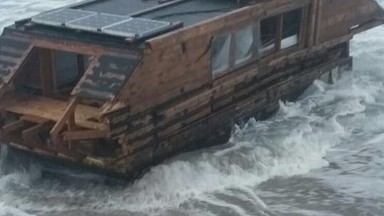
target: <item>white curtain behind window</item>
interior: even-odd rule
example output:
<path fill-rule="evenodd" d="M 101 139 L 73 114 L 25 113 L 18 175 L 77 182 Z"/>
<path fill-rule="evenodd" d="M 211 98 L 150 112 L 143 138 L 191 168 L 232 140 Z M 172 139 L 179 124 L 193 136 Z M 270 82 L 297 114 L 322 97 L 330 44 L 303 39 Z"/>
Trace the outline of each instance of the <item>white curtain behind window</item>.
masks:
<path fill-rule="evenodd" d="M 213 42 L 212 53 L 212 73 L 214 77 L 219 75 L 226 71 L 229 67 L 229 56 L 230 52 L 231 36 L 230 34 L 226 35 L 223 35 L 215 38 Z"/>
<path fill-rule="evenodd" d="M 254 26 L 250 25 L 236 32 L 235 35 L 236 48 L 235 55 L 235 64 L 240 64 L 248 60 L 252 57 L 253 34 L 253 27 Z"/>

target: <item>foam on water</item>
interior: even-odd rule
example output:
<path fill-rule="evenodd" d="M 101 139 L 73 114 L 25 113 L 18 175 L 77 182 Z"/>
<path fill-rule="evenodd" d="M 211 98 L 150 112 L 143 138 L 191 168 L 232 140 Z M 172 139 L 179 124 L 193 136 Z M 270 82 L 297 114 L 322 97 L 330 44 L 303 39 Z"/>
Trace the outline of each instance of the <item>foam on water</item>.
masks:
<path fill-rule="evenodd" d="M 20 210 L 19 210 L 16 208 L 11 207 L 7 206 L 0 202 L 0 216 L 34 216 L 31 214 L 29 214 Z"/>

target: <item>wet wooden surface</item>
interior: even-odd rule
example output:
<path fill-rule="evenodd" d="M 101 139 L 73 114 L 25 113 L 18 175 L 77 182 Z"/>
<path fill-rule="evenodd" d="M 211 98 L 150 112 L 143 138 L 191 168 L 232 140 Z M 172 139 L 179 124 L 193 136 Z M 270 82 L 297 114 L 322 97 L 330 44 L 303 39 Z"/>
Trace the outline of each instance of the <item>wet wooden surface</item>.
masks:
<path fill-rule="evenodd" d="M 55 100 L 43 97 L 23 95 L 11 93 L 7 93 L 2 99 L 2 107 L 7 111 L 21 115 L 34 116 L 46 119 L 53 121 L 59 121 L 68 106 L 68 102 L 64 101 Z M 93 107 L 82 105 L 78 105 L 75 110 L 76 122 L 79 126 L 89 127 L 92 123 L 98 128 L 106 128 L 101 124 L 96 123 L 89 120 L 93 118 L 97 118 L 99 113 L 98 109 Z"/>

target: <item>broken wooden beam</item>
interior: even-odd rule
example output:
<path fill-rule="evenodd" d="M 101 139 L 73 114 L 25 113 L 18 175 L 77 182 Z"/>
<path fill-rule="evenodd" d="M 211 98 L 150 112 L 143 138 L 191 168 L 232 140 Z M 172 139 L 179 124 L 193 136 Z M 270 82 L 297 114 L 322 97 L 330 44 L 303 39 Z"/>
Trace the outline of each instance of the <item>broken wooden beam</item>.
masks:
<path fill-rule="evenodd" d="M 50 132 L 51 137 L 55 140 L 57 140 L 58 136 L 64 127 L 67 123 L 68 119 L 74 114 L 76 108 L 77 102 L 78 102 L 76 97 L 75 97 L 71 99 L 69 104 L 65 111 L 60 119 L 52 129 Z"/>
<path fill-rule="evenodd" d="M 93 130 L 84 130 L 80 131 L 69 131 L 63 132 L 63 140 L 66 141 L 73 141 L 86 140 L 90 140 L 106 138 L 108 137 L 108 133 L 105 129 L 105 131 Z"/>

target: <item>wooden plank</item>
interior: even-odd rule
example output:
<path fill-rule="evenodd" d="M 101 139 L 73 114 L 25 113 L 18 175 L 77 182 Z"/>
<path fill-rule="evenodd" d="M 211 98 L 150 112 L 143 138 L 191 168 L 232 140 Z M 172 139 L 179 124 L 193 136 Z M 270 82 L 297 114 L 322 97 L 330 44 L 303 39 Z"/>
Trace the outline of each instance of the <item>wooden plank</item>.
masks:
<path fill-rule="evenodd" d="M 44 125 L 43 123 L 39 124 L 38 124 L 27 129 L 22 132 L 22 138 L 23 136 L 24 143 L 28 143 L 28 146 L 35 147 L 39 147 L 43 146 L 43 144 L 38 136 L 38 134 L 41 130 Z"/>
<path fill-rule="evenodd" d="M 2 99 L 2 105 L 6 111 L 7 111 L 24 115 L 36 116 L 44 119 L 48 119 L 54 121 L 59 121 L 65 111 L 66 107 L 68 106 L 68 102 L 56 100 L 51 99 L 37 96 L 24 95 L 20 95 L 13 92 L 5 95 Z M 98 119 L 99 113 L 97 108 L 79 104 L 77 105 L 75 110 L 76 120 L 76 124 L 86 121 L 90 119 Z"/>
<path fill-rule="evenodd" d="M 76 126 L 77 126 L 89 129 L 102 130 L 106 130 L 108 128 L 105 124 L 96 122 L 89 121 L 76 119 L 78 118 L 76 117 L 75 121 Z"/>
<path fill-rule="evenodd" d="M 310 18 L 308 32 L 307 31 L 308 37 L 307 37 L 308 39 L 307 44 L 309 48 L 313 46 L 314 46 L 314 41 L 315 33 L 317 18 L 318 18 L 317 15 L 318 10 L 317 9 L 319 0 L 312 0 L 310 12 L 311 15 Z"/>
<path fill-rule="evenodd" d="M 84 74 L 81 78 L 78 83 L 74 88 L 72 91 L 71 95 L 73 96 L 76 95 L 81 87 L 81 84 L 84 83 L 87 78 L 86 74 L 91 73 L 99 62 L 100 55 L 96 55 L 98 56 L 93 56 L 93 58 L 89 65 Z"/>
<path fill-rule="evenodd" d="M 366 23 L 362 25 L 359 25 L 358 27 L 351 30 L 351 34 L 358 34 L 362 32 L 366 31 L 377 26 L 382 25 L 384 24 L 384 18 L 383 20 L 379 20 Z"/>
<path fill-rule="evenodd" d="M 28 115 L 24 115 L 20 117 L 20 119 L 27 122 L 37 123 L 41 124 L 39 123 L 44 123 L 49 122 L 49 119 L 43 118 L 36 116 Z"/>
<path fill-rule="evenodd" d="M 300 27 L 301 25 L 300 31 L 299 44 L 299 48 L 302 49 L 306 47 L 306 45 L 309 31 L 308 33 L 308 31 L 310 22 L 309 18 L 310 16 L 309 12 L 311 7 L 307 6 L 303 8 L 301 18 L 301 22 Z"/>
<path fill-rule="evenodd" d="M 40 77 L 44 96 L 51 97 L 56 94 L 57 88 L 56 89 L 55 74 L 54 76 L 55 72 L 53 65 L 54 60 L 53 56 L 53 52 L 50 50 L 43 49 L 39 49 L 40 69 Z"/>
<path fill-rule="evenodd" d="M 67 131 L 63 132 L 63 140 L 66 141 L 73 141 L 86 140 L 90 140 L 106 138 L 108 137 L 108 132 L 104 130 L 105 131 L 95 130 L 85 130 L 81 131 Z"/>
<path fill-rule="evenodd" d="M 19 72 L 23 70 L 26 65 L 27 62 L 31 55 L 30 55 L 34 47 L 34 44 L 30 44 L 28 48 L 25 50 L 24 51 L 23 55 L 19 58 L 17 59 L 19 60 L 17 65 L 15 65 L 7 76 L 3 77 L 0 83 L 0 97 L 2 97 L 5 92 L 7 87 L 17 75 Z"/>
<path fill-rule="evenodd" d="M 68 119 L 73 113 L 75 111 L 78 100 L 75 96 L 74 98 L 71 99 L 65 111 L 55 125 L 50 132 L 50 135 L 55 138 L 57 138 L 57 137 L 67 123 Z"/>
<path fill-rule="evenodd" d="M 319 43 L 329 40 L 333 38 L 342 36 L 350 33 L 351 27 L 375 21 L 379 19 L 383 19 L 384 15 L 383 9 L 380 7 L 376 1 L 368 0 L 353 0 L 345 1 L 339 0 L 335 0 L 331 2 L 326 1 L 322 2 L 323 6 L 322 13 L 320 30 L 319 33 Z"/>
<path fill-rule="evenodd" d="M 63 41 L 49 39 L 41 39 L 33 38 L 35 42 L 36 47 L 48 49 L 53 50 L 59 50 L 68 52 L 72 52 L 84 55 L 95 56 L 101 55 L 104 54 L 114 54 L 118 53 L 122 55 L 126 56 L 130 58 L 137 58 L 141 57 L 139 52 L 131 51 L 128 49 L 117 49 L 105 47 L 97 45 L 93 45 L 81 43 L 77 42 Z M 21 35 L 24 37 L 28 37 L 29 36 Z"/>
<path fill-rule="evenodd" d="M 276 35 L 275 40 L 276 48 L 275 48 L 277 51 L 281 50 L 281 45 L 282 47 L 281 41 L 282 43 L 283 25 L 283 16 L 282 14 L 277 16 Z"/>
<path fill-rule="evenodd" d="M 322 25 L 323 11 L 323 2 L 325 1 L 320 0 L 316 3 L 318 3 L 317 8 L 317 13 L 316 26 L 314 34 L 314 43 L 316 46 L 319 42 L 320 34 Z"/>
<path fill-rule="evenodd" d="M 19 63 L 19 58 L 12 57 L 3 55 L 0 53 L 0 59 L 4 62 L 12 64 L 10 65 L 15 65 Z"/>
<path fill-rule="evenodd" d="M 25 123 L 24 121 L 20 120 L 16 121 L 15 121 L 8 124 L 2 127 L 2 131 L 4 135 L 6 135 L 13 131 L 18 130 L 23 127 L 24 127 Z"/>

